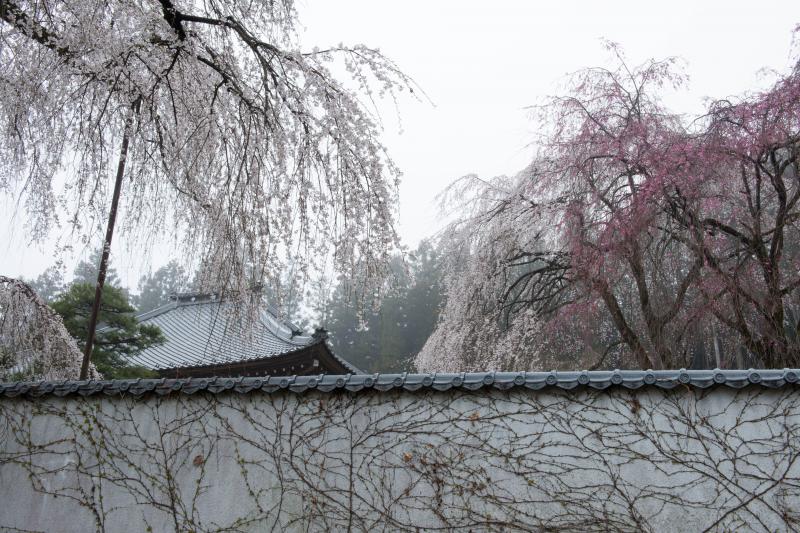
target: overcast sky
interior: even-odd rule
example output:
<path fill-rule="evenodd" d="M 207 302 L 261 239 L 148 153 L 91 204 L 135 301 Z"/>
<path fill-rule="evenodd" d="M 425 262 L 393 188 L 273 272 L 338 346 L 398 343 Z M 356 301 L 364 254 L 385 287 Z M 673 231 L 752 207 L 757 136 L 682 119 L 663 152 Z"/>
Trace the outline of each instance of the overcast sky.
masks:
<path fill-rule="evenodd" d="M 300 0 L 299 5 L 305 46 L 360 43 L 379 48 L 415 79 L 433 102 L 400 101 L 401 131 L 392 104 L 380 107 L 386 126 L 384 143 L 404 173 L 400 204 L 400 234 L 409 247 L 438 228 L 434 198 L 451 181 L 470 172 L 488 177 L 521 169 L 532 157 L 533 126 L 525 108 L 556 92 L 568 73 L 590 66 L 608 66 L 612 62 L 600 40 L 607 39 L 621 44 L 631 64 L 638 64 L 649 58 L 682 57 L 691 81 L 686 89 L 666 98 L 673 110 L 688 114 L 701 113 L 705 99 L 737 95 L 763 86 L 771 79 L 760 72 L 764 67 L 786 72 L 790 64 L 793 28 L 800 22 L 797 0 L 752 2 L 694 1 L 647 2 L 641 1 L 456 1 Z M 0 273 L 33 277 L 53 262 L 50 246 L 28 247 L 18 219 L 11 229 L 0 229 Z M 130 261 L 118 254 L 115 263 L 125 282 L 134 287 L 143 267 L 142 261 Z M 167 258 L 154 258 L 148 264 L 158 267 Z M 6 200 L 0 208 L 11 208 Z"/>

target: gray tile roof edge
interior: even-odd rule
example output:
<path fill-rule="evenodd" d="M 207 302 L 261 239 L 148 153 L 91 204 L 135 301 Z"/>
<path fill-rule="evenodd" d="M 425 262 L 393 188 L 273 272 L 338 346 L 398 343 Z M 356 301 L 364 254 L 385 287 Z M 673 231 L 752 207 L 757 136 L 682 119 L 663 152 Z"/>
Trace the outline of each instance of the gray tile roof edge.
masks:
<path fill-rule="evenodd" d="M 268 393 L 285 390 L 299 393 L 310 390 L 326 392 L 337 390 L 353 392 L 369 389 L 384 391 L 395 389 L 410 391 L 429 389 L 442 391 L 455 388 L 470 390 L 485 388 L 505 389 L 520 387 L 535 390 L 547 388 L 573 389 L 581 387 L 599 389 L 614 387 L 637 389 L 648 387 L 671 389 L 682 385 L 703 388 L 725 386 L 737 389 L 749 386 L 772 388 L 796 385 L 800 379 L 800 369 L 750 370 L 682 370 L 646 371 L 615 370 L 611 371 L 438 373 L 426 374 L 363 374 L 303 376 L 222 378 L 146 379 L 102 381 L 64 381 L 0 383 L 0 398 L 56 396 L 125 395 L 139 396 L 145 394 L 192 394 L 199 391 L 207 391 L 215 394 L 229 391 L 243 393 L 260 391 Z"/>
<path fill-rule="evenodd" d="M 362 375 L 366 374 L 361 370 L 348 361 L 337 355 L 330 344 L 324 338 L 319 340 L 324 346 L 327 350 L 331 357 L 338 362 L 352 374 L 357 375 Z"/>
<path fill-rule="evenodd" d="M 156 370 L 167 371 L 195 370 L 212 367 L 223 367 L 227 365 L 244 363 L 251 364 L 259 363 L 267 361 L 275 361 L 287 356 L 293 355 L 299 352 L 315 346 L 324 342 L 321 338 L 308 344 L 296 346 L 294 349 L 278 354 L 255 358 L 204 364 L 196 365 L 191 365 L 176 367 L 161 367 Z M 331 355 L 342 362 L 346 368 L 356 368 L 345 362 L 336 356 L 331 351 Z"/>
<path fill-rule="evenodd" d="M 280 319 L 270 308 L 265 308 L 262 312 L 259 317 L 262 323 L 274 336 L 283 341 L 301 347 L 313 344 L 313 335 L 294 335 L 294 332 L 298 331 L 296 326 L 287 320 Z M 279 330 L 283 327 L 291 331 L 288 338 Z"/>

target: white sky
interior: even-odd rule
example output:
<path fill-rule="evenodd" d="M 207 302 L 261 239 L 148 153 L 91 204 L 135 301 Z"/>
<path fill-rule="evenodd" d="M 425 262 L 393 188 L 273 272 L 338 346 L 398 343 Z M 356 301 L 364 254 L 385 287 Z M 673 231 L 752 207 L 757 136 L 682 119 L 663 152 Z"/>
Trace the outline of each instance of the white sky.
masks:
<path fill-rule="evenodd" d="M 704 99 L 736 95 L 765 85 L 770 78 L 759 73 L 765 67 L 784 71 L 789 67 L 793 28 L 800 22 L 797 1 L 726 2 L 705 0 L 660 2 L 632 1 L 460 1 L 298 0 L 306 47 L 361 43 L 378 48 L 415 79 L 434 103 L 401 101 L 402 134 L 391 103 L 381 108 L 386 128 L 384 143 L 404 173 L 400 204 L 400 231 L 405 244 L 412 246 L 438 228 L 434 198 L 451 181 L 470 172 L 488 176 L 520 170 L 531 158 L 532 125 L 524 108 L 557 91 L 566 74 L 584 67 L 610 65 L 610 59 L 600 40 L 604 38 L 620 43 L 632 65 L 653 57 L 680 56 L 690 77 L 688 88 L 666 99 L 674 110 L 690 114 L 702 112 Z M 0 273 L 33 277 L 54 261 L 51 246 L 29 246 L 18 218 L 0 230 Z M 116 266 L 126 283 L 132 287 L 147 264 L 158 267 L 169 257 L 130 260 L 116 242 Z M 0 201 L 0 209 L 10 210 L 11 204 Z"/>

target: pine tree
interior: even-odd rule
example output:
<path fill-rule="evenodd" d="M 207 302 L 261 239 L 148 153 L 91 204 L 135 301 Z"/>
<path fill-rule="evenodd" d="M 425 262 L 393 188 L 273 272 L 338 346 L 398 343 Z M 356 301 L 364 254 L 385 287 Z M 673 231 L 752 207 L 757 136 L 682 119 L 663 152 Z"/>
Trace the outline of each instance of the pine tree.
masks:
<path fill-rule="evenodd" d="M 96 366 L 98 371 L 107 379 L 114 379 L 134 377 L 154 377 L 153 373 L 142 367 L 130 365 L 127 358 L 145 348 L 162 343 L 165 339 L 158 327 L 141 324 L 136 320 L 134 307 L 130 305 L 125 290 L 108 284 L 103 292 L 99 316 L 102 327 L 98 329 L 92 353 L 92 361 Z M 85 283 L 73 283 L 68 290 L 56 299 L 50 306 L 63 318 L 65 327 L 76 340 L 82 350 L 84 347 L 89 317 L 95 293 L 93 284 Z"/>

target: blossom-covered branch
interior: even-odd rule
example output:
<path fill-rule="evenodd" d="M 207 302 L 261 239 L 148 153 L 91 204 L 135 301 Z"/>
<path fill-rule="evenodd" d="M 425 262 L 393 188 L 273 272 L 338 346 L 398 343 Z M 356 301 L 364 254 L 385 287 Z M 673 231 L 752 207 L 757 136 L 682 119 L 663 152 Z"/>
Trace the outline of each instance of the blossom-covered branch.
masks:
<path fill-rule="evenodd" d="M 0 381 L 45 379 L 50 380 L 77 379 L 80 372 L 82 356 L 75 341 L 64 326 L 62 318 L 45 303 L 27 283 L 0 275 Z M 93 365 L 89 367 L 89 377 L 95 379 L 98 375 Z"/>
<path fill-rule="evenodd" d="M 243 294 L 252 283 L 264 282 L 281 295 L 286 283 L 301 280 L 332 255 L 339 269 L 349 274 L 368 271 L 367 281 L 380 276 L 397 239 L 394 227 L 398 171 L 379 141 L 380 125 L 362 100 L 411 90 L 414 83 L 380 52 L 361 45 L 303 52 L 294 30 L 297 23 L 293 2 L 182 2 L 141 0 L 34 2 L 1 1 L 0 37 L 5 45 L 0 60 L 0 190 L 20 195 L 29 214 L 34 238 L 41 238 L 56 224 L 67 223 L 79 235 L 91 235 L 105 222 L 110 171 L 133 102 L 137 107 L 121 202 L 123 229 L 146 242 L 154 235 L 166 235 L 182 245 L 189 256 L 203 266 L 203 284 Z M 65 176 L 66 187 L 59 187 L 57 176 Z M 347 72 L 340 80 L 332 72 Z"/>
<path fill-rule="evenodd" d="M 466 367 L 509 369 L 600 364 L 652 368 L 700 366 L 794 366 L 800 363 L 800 232 L 800 64 L 762 93 L 710 105 L 708 113 L 690 122 L 663 107 L 659 91 L 665 86 L 680 86 L 684 81 L 671 60 L 649 62 L 631 69 L 614 45 L 617 69 L 590 69 L 574 76 L 566 96 L 556 97 L 535 110 L 544 128 L 537 159 L 519 176 L 491 181 L 470 180 L 476 190 L 460 200 L 465 212 L 441 237 L 456 251 L 448 285 L 448 301 L 438 328 L 416 361 L 425 370 L 454 370 Z M 467 325 L 478 323 L 487 329 L 479 341 Z"/>

